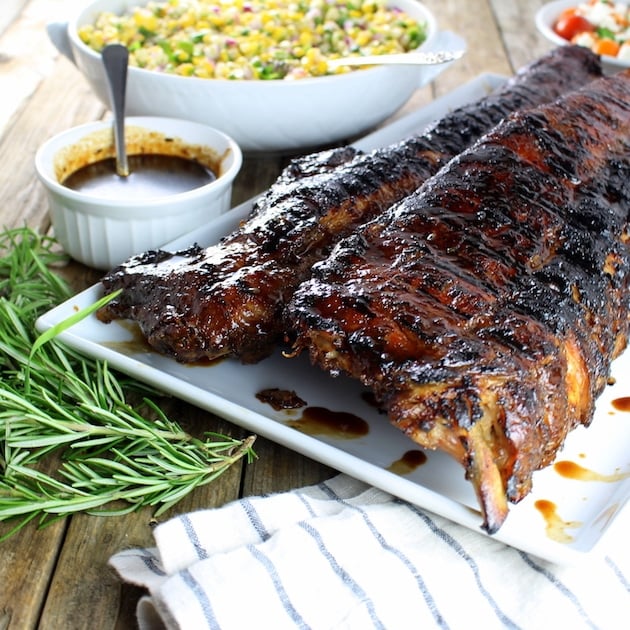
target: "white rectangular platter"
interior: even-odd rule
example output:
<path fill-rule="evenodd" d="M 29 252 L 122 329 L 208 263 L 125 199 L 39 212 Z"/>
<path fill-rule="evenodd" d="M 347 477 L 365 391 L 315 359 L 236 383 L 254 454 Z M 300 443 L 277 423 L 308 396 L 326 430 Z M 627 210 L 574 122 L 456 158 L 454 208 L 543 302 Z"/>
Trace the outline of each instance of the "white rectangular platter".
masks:
<path fill-rule="evenodd" d="M 428 452 L 426 462 L 403 472 L 393 465 L 417 447 L 364 400 L 362 386 L 346 378 L 333 378 L 308 364 L 307 358 L 288 359 L 278 354 L 255 365 L 244 366 L 235 360 L 225 360 L 212 365 L 185 365 L 133 344 L 134 334 L 127 323 L 101 324 L 93 315 L 59 335 L 65 343 L 128 374 L 258 434 L 438 514 L 480 532 L 481 519 L 476 498 L 459 465 L 441 453 Z M 630 352 L 626 352 L 614 363 L 614 382 L 599 399 L 594 421 L 588 429 L 581 427 L 571 433 L 557 461 L 571 463 L 571 476 L 559 475 L 559 467 L 551 466 L 535 475 L 533 492 L 518 505 L 512 506 L 507 520 L 494 539 L 558 563 L 572 563 L 597 550 L 611 523 L 630 517 L 627 507 L 630 491 L 630 413 L 614 409 L 613 401 L 630 396 Z M 428 123 L 449 110 L 481 97 L 506 79 L 486 73 L 436 101 L 359 140 L 355 145 L 365 150 L 383 146 L 423 129 Z M 369 423 L 367 434 L 351 438 L 296 430 L 303 410 L 277 411 L 255 396 L 265 388 L 292 390 L 312 408 L 319 407 L 334 412 L 349 412 Z M 195 243 L 208 246 L 233 229 L 252 207 L 249 200 L 208 225 L 167 245 L 165 249 L 175 249 Z M 101 296 L 101 285 L 95 285 L 42 316 L 37 327 L 44 331 L 92 303 Z"/>

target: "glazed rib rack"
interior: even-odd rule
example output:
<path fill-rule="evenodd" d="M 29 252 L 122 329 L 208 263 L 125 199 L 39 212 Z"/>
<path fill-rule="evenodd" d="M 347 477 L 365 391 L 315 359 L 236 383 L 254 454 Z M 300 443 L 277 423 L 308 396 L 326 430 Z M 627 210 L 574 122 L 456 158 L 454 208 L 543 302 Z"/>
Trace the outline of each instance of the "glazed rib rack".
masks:
<path fill-rule="evenodd" d="M 245 362 L 255 362 L 271 353 L 288 331 L 282 312 L 298 284 L 309 276 L 312 265 L 327 256 L 335 242 L 417 189 L 423 182 L 512 111 L 555 99 L 559 95 L 601 75 L 598 59 L 583 47 L 562 47 L 525 68 L 497 92 L 476 103 L 455 110 L 423 132 L 397 144 L 363 155 L 348 147 L 309 156 L 293 162 L 273 186 L 257 203 L 250 218 L 219 244 L 208 248 L 194 247 L 178 252 L 152 251 L 131 259 L 102 279 L 107 294 L 121 288 L 124 292 L 97 314 L 103 322 L 124 317 L 138 322 L 150 346 L 183 362 L 233 355 Z"/>
<path fill-rule="evenodd" d="M 312 362 L 333 374 L 346 373 L 371 388 L 393 423 L 423 447 L 446 451 L 461 463 L 478 496 L 487 532 L 496 532 L 506 518 L 509 502 L 519 502 L 531 489 L 533 472 L 551 463 L 570 429 L 591 422 L 596 398 L 606 385 L 611 362 L 626 345 L 630 322 L 630 70 L 610 78 L 598 80 L 552 104 L 514 114 L 456 158 L 418 190 L 338 243 L 329 258 L 315 266 L 311 277 L 297 289 L 287 311 L 297 333 L 296 350 L 309 352 Z"/>

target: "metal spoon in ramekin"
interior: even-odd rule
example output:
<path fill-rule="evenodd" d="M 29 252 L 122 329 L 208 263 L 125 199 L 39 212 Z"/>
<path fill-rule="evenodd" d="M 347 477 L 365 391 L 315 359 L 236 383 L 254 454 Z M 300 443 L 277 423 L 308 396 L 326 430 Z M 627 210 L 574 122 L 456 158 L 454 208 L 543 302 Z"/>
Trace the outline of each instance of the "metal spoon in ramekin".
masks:
<path fill-rule="evenodd" d="M 129 175 L 129 168 L 125 143 L 124 122 L 126 87 L 128 60 L 129 55 L 128 50 L 125 46 L 118 44 L 109 44 L 102 50 L 102 58 L 105 69 L 108 85 L 111 106 L 113 114 L 116 157 L 116 173 L 123 178 Z"/>

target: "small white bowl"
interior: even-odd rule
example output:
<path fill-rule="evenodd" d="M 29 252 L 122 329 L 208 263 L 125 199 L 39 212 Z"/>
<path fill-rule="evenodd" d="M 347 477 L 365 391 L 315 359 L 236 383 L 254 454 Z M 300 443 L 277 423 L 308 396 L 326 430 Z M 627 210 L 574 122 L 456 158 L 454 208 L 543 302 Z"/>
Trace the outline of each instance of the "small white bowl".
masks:
<path fill-rule="evenodd" d="M 336 75 L 294 80 L 235 80 L 186 77 L 133 67 L 128 70 L 126 109 L 128 115 L 145 115 L 183 118 L 210 125 L 225 132 L 237 141 L 245 152 L 294 151 L 348 139 L 363 133 L 383 121 L 401 107 L 411 96 L 415 90 L 431 81 L 450 64 L 428 66 L 382 66 Z M 99 13 L 107 10 L 120 15 L 130 7 L 146 4 L 147 0 L 94 0 L 84 5 L 68 22 L 55 22 L 48 25 L 48 33 L 55 46 L 75 64 L 98 97 L 108 106 L 108 92 L 100 55 L 81 41 L 77 32 L 82 25 L 93 23 Z M 465 48 L 465 41 L 450 32 L 437 32 L 437 24 L 432 12 L 416 0 L 391 0 L 392 4 L 426 25 L 427 38 L 419 50 L 456 49 Z"/>
<path fill-rule="evenodd" d="M 538 30 L 547 40 L 557 45 L 566 45 L 571 43 L 554 32 L 553 27 L 562 12 L 569 8 L 575 7 L 580 4 L 583 0 L 557 0 L 546 4 L 541 7 L 536 14 L 535 19 L 535 23 Z M 615 57 L 607 56 L 601 56 L 602 65 L 603 69 L 606 74 L 612 74 L 628 68 L 630 68 L 630 62 L 626 60 L 621 60 Z"/>
<path fill-rule="evenodd" d="M 186 192 L 140 199 L 107 199 L 92 193 L 76 191 L 61 183 L 67 176 L 82 166 L 114 155 L 112 124 L 109 120 L 90 123 L 70 129 L 50 139 L 41 146 L 35 156 L 36 173 L 47 190 L 51 219 L 57 239 L 69 255 L 86 265 L 99 269 L 110 269 L 135 254 L 158 247 L 206 223 L 230 208 L 233 182 L 242 165 L 242 153 L 235 141 L 225 134 L 213 128 L 197 123 L 176 119 L 152 117 L 131 117 L 126 119 L 126 136 L 130 155 L 147 152 L 139 147 L 141 142 L 169 139 L 167 143 L 183 147 L 190 157 L 204 156 L 198 161 L 212 160 L 216 177 L 214 181 Z M 178 150 L 168 152 L 178 156 Z"/>

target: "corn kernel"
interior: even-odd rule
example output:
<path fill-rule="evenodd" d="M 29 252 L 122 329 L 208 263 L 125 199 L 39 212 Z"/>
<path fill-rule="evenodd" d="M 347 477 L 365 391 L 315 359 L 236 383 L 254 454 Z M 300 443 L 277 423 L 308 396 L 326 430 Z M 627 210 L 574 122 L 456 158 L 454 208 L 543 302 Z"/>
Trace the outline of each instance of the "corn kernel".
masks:
<path fill-rule="evenodd" d="M 149 31 L 153 32 L 157 31 L 158 27 L 158 21 L 157 17 L 147 10 L 137 9 L 134 15 L 134 21 L 135 25 L 139 28 L 143 28 Z"/>
<path fill-rule="evenodd" d="M 86 44 L 99 51 L 108 43 L 119 42 L 130 48 L 130 64 L 154 70 L 205 78 L 256 79 L 295 79 L 328 74 L 327 59 L 352 54 L 383 54 L 391 52 L 406 52 L 425 38 L 424 26 L 405 15 L 387 8 L 384 0 L 311 0 L 307 3 L 293 0 L 154 0 L 129 14 L 119 16 L 109 13 L 101 13 L 93 25 L 82 26 L 78 34 Z M 351 71 L 346 68 L 334 71 L 338 73 Z"/>

